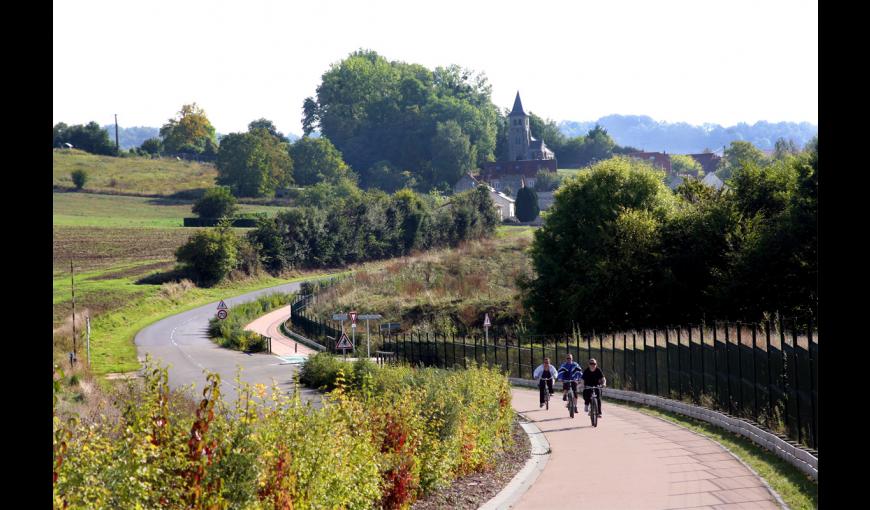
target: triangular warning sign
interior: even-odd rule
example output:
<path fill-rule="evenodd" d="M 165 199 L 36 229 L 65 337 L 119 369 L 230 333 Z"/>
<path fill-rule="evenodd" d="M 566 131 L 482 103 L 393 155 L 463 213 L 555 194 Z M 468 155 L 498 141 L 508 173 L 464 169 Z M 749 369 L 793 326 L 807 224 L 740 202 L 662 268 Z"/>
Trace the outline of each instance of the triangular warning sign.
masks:
<path fill-rule="evenodd" d="M 221 300 L 217 308 L 219 310 L 224 310 L 229 309 L 223 300 Z"/>
<path fill-rule="evenodd" d="M 336 346 L 336 349 L 352 349 L 353 347 L 349 339 L 346 334 L 347 333 L 342 333 L 342 335 L 339 340 Z"/>

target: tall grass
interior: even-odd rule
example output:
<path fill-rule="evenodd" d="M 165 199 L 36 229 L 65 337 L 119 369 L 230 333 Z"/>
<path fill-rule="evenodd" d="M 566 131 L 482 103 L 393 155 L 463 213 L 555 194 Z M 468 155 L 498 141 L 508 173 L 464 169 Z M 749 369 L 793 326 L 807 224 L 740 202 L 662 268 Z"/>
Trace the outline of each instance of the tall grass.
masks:
<path fill-rule="evenodd" d="M 76 419 L 54 419 L 54 503 L 57 508 L 289 508 L 300 509 L 323 508 L 407 508 L 415 499 L 465 473 L 487 469 L 498 453 L 512 446 L 510 394 L 506 379 L 498 372 L 484 368 L 460 372 L 404 367 L 377 367 L 364 361 L 336 373 L 333 392 L 325 398 L 322 408 L 315 409 L 273 387 L 270 393 L 263 385 L 252 386 L 237 379 L 239 398 L 231 405 L 222 400 L 220 377 L 210 373 L 206 390 L 197 397 L 169 389 L 166 371 L 147 360 L 144 382 L 138 386 L 131 384 L 116 397 L 122 411 L 116 419 L 103 419 L 87 425 Z"/>

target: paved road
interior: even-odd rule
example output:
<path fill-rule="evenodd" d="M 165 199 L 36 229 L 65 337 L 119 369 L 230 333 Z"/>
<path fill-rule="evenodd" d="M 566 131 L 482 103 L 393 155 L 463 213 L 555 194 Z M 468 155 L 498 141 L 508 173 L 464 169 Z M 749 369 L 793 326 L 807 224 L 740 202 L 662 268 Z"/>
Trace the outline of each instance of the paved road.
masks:
<path fill-rule="evenodd" d="M 257 332 L 263 335 L 271 338 L 271 350 L 273 354 L 288 359 L 295 359 L 304 358 L 315 353 L 315 350 L 284 335 L 280 330 L 280 326 L 291 314 L 292 304 L 284 307 L 274 310 L 256 319 L 246 326 L 245 329 Z"/>
<path fill-rule="evenodd" d="M 558 390 L 554 396 L 549 410 L 540 409 L 537 390 L 514 388 L 512 392 L 514 409 L 536 423 L 549 441 L 552 453 L 542 473 L 513 508 L 518 510 L 537 509 L 553 510 L 554 506 L 566 508 L 588 508 L 597 510 L 670 509 L 776 509 L 780 508 L 762 481 L 725 449 L 712 441 L 681 427 L 625 407 L 614 405 L 603 396 L 603 416 L 595 429 L 591 425 L 587 414 L 583 414 L 582 399 L 579 414 L 571 420 Z"/>
<path fill-rule="evenodd" d="M 273 381 L 277 382 L 281 389 L 288 392 L 293 392 L 293 374 L 298 367 L 270 354 L 247 354 L 219 347 L 210 340 L 207 334 L 208 320 L 216 314 L 216 302 L 166 318 L 143 329 L 136 335 L 135 340 L 139 357 L 144 360 L 147 353 L 164 365 L 169 365 L 169 384 L 174 388 L 193 384 L 199 393 L 206 382 L 204 370 L 220 373 L 223 395 L 227 401 L 234 401 L 237 394 L 234 382 L 238 365 L 243 367 L 242 381 L 271 385 Z M 274 292 L 294 292 L 299 290 L 301 282 L 295 282 L 253 292 L 224 300 L 228 307 L 253 300 L 262 295 Z M 315 391 L 300 387 L 303 399 L 319 401 L 319 394 Z"/>

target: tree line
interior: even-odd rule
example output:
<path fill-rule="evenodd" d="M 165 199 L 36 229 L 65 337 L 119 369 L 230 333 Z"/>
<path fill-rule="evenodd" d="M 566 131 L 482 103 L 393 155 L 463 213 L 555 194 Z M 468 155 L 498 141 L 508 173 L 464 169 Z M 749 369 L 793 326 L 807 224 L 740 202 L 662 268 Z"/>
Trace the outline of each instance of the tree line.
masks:
<path fill-rule="evenodd" d="M 815 139 L 801 152 L 770 160 L 736 160 L 727 186 L 717 191 L 689 177 L 674 193 L 663 184 L 663 173 L 642 161 L 618 157 L 593 165 L 589 172 L 568 179 L 558 191 L 543 227 L 536 232 L 531 252 L 536 277 L 520 282 L 526 304 L 540 332 L 559 333 L 577 326 L 585 330 L 605 331 L 621 328 L 657 327 L 716 319 L 755 321 L 775 315 L 814 317 L 817 312 L 818 240 L 817 227 L 818 149 Z"/>
<path fill-rule="evenodd" d="M 455 245 L 463 241 L 492 236 L 499 221 L 486 187 L 479 187 L 445 199 L 437 195 L 422 195 L 406 189 L 389 195 L 379 190 L 357 191 L 319 207 L 307 206 L 288 208 L 272 218 L 260 218 L 257 226 L 243 238 L 238 237 L 227 223 L 197 232 L 175 253 L 179 262 L 199 284 L 212 285 L 219 282 L 235 269 L 251 274 L 262 268 L 276 274 L 288 269 L 331 267 L 410 254 L 414 251 Z"/>

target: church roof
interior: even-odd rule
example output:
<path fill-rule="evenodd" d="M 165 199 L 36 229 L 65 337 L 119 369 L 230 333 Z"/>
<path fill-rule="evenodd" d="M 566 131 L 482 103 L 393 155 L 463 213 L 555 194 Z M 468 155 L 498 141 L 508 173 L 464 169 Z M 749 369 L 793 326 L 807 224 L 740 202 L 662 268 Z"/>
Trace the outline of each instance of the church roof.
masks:
<path fill-rule="evenodd" d="M 523 108 L 518 90 L 517 92 L 515 100 L 512 111 L 510 113 L 511 116 L 516 115 L 521 115 L 525 116 L 526 114 L 523 109 Z"/>

